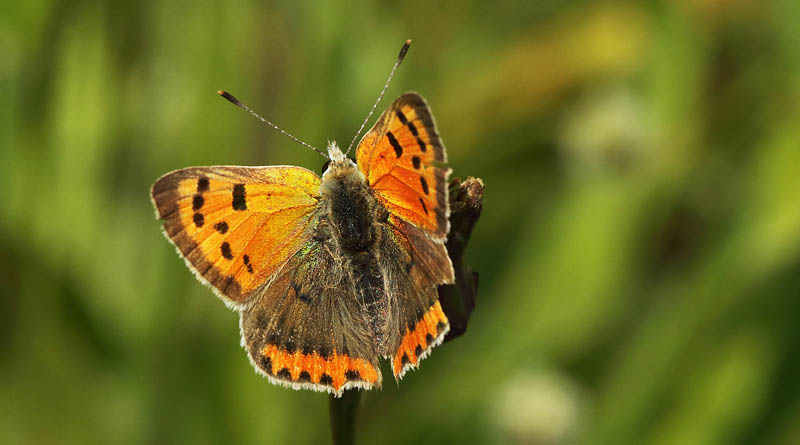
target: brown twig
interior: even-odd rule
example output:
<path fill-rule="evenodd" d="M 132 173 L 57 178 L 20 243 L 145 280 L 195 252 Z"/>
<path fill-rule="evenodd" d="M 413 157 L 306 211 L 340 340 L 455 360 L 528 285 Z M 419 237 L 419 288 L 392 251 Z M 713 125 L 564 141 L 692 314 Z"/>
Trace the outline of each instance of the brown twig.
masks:
<path fill-rule="evenodd" d="M 457 178 L 452 180 L 450 186 L 450 203 L 451 211 L 449 220 L 451 225 L 446 246 L 454 268 L 456 282 L 452 285 L 440 286 L 438 290 L 441 305 L 450 323 L 450 330 L 444 341 L 449 341 L 464 334 L 476 301 L 478 285 L 478 274 L 463 264 L 463 255 L 474 227 L 482 212 L 483 202 L 484 185 L 482 179 L 469 177 L 462 182 Z"/>

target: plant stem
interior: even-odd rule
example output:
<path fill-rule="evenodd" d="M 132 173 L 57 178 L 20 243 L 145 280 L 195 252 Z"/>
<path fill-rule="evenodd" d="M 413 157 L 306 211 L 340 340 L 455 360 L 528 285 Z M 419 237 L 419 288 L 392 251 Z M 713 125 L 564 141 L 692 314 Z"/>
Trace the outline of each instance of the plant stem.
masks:
<path fill-rule="evenodd" d="M 329 414 L 333 444 L 336 445 L 353 445 L 355 442 L 355 427 L 358 408 L 361 396 L 361 391 L 357 390 L 350 390 L 344 392 L 341 398 L 337 398 L 332 395 L 329 396 Z"/>

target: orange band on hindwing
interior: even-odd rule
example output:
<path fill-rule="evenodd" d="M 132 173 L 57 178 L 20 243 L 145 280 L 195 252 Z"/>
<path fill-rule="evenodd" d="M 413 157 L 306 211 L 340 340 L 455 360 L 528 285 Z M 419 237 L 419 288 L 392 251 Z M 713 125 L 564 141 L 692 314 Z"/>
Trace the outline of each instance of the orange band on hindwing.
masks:
<path fill-rule="evenodd" d="M 326 358 L 316 353 L 306 354 L 298 350 L 292 353 L 275 345 L 267 345 L 262 349 L 261 367 L 269 376 L 289 384 L 308 384 L 319 385 L 323 387 L 331 387 L 337 393 L 346 386 L 370 387 L 378 382 L 378 372 L 374 366 L 366 360 L 345 355 L 333 353 Z"/>
<path fill-rule="evenodd" d="M 426 357 L 432 347 L 440 343 L 449 329 L 449 322 L 441 307 L 438 299 L 412 329 L 407 328 L 401 343 L 394 355 L 393 362 L 393 371 L 396 377 L 402 377 L 407 370 L 418 365 L 420 360 Z"/>

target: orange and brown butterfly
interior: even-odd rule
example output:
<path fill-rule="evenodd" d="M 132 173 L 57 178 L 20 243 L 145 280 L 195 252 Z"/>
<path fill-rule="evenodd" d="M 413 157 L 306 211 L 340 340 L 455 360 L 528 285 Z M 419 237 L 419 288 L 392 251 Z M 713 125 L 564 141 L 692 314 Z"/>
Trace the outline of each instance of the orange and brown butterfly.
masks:
<path fill-rule="evenodd" d="M 382 379 L 378 364 L 379 357 L 390 359 L 396 380 L 418 365 L 447 334 L 450 325 L 438 300 L 437 285 L 454 283 L 454 272 L 444 244 L 449 231 L 448 174 L 445 150 L 426 102 L 417 93 L 405 93 L 394 101 L 361 140 L 356 149 L 356 163 L 344 155 L 335 142 L 329 143 L 326 167 L 321 178 L 307 169 L 293 166 L 244 167 L 236 166 L 190 167 L 165 174 L 152 186 L 151 195 L 166 235 L 201 282 L 208 284 L 227 305 L 240 313 L 241 340 L 254 367 L 272 382 L 297 389 L 328 391 L 340 397 L 345 389 L 379 387 Z M 397 68 L 409 46 L 407 40 L 392 71 Z M 229 100 L 250 111 L 229 94 L 219 92 Z"/>

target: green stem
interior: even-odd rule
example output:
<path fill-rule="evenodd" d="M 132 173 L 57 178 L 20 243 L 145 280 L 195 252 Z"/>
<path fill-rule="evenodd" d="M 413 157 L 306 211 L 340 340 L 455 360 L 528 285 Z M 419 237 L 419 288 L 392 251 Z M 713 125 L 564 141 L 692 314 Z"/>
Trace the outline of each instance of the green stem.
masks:
<path fill-rule="evenodd" d="M 355 427 L 358 408 L 361 396 L 361 391 L 357 390 L 350 390 L 344 392 L 341 398 L 337 398 L 332 395 L 329 398 L 329 414 L 333 444 L 336 445 L 353 445 L 355 442 Z"/>

